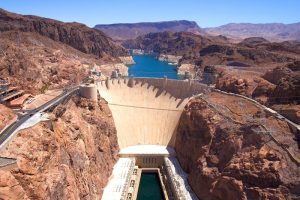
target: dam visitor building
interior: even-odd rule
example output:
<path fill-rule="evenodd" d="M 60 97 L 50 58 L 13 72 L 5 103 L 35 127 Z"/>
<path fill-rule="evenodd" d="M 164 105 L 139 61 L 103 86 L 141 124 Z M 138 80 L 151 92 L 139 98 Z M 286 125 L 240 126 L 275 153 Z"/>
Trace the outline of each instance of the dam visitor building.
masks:
<path fill-rule="evenodd" d="M 187 180 L 187 175 L 182 169 L 176 157 L 175 145 L 176 137 L 176 131 L 182 111 L 189 99 L 207 92 L 209 87 L 190 81 L 186 81 L 150 78 L 127 78 L 125 79 L 108 79 L 105 81 L 98 81 L 94 87 L 97 87 L 100 96 L 106 100 L 111 111 L 116 126 L 119 146 L 120 146 L 119 159 L 115 165 L 109 181 L 103 192 L 102 200 L 139 199 L 183 199 L 187 200 L 192 199 L 198 199 L 190 187 Z M 147 191 L 146 187 L 152 187 L 151 191 Z M 94 97 L 89 91 L 88 95 Z M 91 87 L 87 89 L 91 92 Z"/>

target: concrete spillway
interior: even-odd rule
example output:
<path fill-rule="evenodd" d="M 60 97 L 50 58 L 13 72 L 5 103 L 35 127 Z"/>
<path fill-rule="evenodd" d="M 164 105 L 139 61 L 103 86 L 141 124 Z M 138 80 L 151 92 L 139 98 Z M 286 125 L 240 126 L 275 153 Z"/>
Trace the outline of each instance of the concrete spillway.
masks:
<path fill-rule="evenodd" d="M 185 105 L 192 96 L 207 91 L 207 87 L 201 85 L 197 83 L 193 83 L 188 81 L 182 81 L 162 79 L 142 78 L 132 79 L 117 79 L 98 82 L 97 85 L 101 98 L 102 97 L 107 101 L 113 116 L 117 131 L 119 145 L 121 149 L 127 147 L 137 145 L 158 145 L 174 147 L 176 129 L 182 112 Z"/>

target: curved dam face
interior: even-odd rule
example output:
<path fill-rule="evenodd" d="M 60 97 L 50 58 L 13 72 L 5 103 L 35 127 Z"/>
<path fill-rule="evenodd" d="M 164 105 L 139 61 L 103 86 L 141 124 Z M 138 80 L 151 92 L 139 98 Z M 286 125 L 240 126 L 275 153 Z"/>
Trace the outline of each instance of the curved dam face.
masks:
<path fill-rule="evenodd" d="M 127 147 L 137 145 L 158 145 L 174 147 L 174 143 L 176 138 L 176 129 L 182 112 L 184 107 L 190 98 L 194 95 L 207 92 L 207 87 L 200 84 L 187 81 L 161 79 L 145 78 L 131 78 L 129 79 L 115 79 L 98 82 L 97 87 L 101 96 L 107 101 L 112 113 L 114 121 L 116 126 L 118 138 L 118 142 L 121 149 Z"/>

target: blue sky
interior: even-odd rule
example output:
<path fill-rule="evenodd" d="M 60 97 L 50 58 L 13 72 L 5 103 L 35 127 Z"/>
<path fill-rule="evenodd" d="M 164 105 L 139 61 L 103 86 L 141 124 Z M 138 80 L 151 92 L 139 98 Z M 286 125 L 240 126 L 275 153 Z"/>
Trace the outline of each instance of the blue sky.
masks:
<path fill-rule="evenodd" d="M 211 27 L 233 22 L 268 23 L 274 22 L 287 23 L 291 23 L 300 22 L 300 0 L 0 0 L 0 7 L 9 11 L 24 14 L 31 14 L 56 19 L 61 21 L 70 22 L 77 21 L 92 27 L 96 24 L 123 23 L 129 22 L 158 21 L 177 20 L 184 19 L 196 21 L 202 27 Z"/>

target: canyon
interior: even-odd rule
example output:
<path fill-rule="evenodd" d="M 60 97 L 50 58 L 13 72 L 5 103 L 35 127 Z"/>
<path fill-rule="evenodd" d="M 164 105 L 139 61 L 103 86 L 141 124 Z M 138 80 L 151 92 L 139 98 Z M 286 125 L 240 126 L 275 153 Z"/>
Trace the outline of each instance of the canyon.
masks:
<path fill-rule="evenodd" d="M 299 195 L 300 178 L 299 159 L 300 153 L 298 145 L 299 136 L 286 121 L 277 117 L 248 100 L 243 98 L 211 90 L 196 83 L 168 80 L 163 84 L 165 80 L 147 78 L 134 81 L 118 82 L 112 79 L 107 83 L 103 82 L 98 84 L 100 94 L 104 97 L 99 99 L 99 103 L 75 95 L 50 113 L 49 120 L 20 131 L 18 135 L 7 147 L 0 152 L 1 156 L 17 158 L 17 168 L 9 171 L 1 171 L 0 186 L 0 197 L 6 199 L 22 198 L 27 199 L 96 199 L 101 196 L 104 187 L 108 181 L 114 164 L 120 155 L 126 155 L 125 150 L 133 145 L 162 143 L 175 148 L 177 157 L 182 167 L 188 175 L 189 184 L 200 199 L 297 199 Z M 201 94 L 188 99 L 191 94 Z M 140 104 L 131 105 L 136 99 Z M 163 140 L 157 138 L 163 133 Z M 148 105 L 151 111 L 146 112 Z M 121 150 L 118 157 L 119 145 Z M 182 110 L 182 115 L 177 111 Z M 163 85 L 164 91 L 160 89 Z M 148 130 L 152 130 L 150 135 Z"/>
<path fill-rule="evenodd" d="M 0 169 L 0 199 L 79 199 L 92 200 L 101 198 L 108 184 L 115 178 L 114 166 L 136 146 L 150 145 L 149 152 L 134 152 L 138 154 L 152 155 L 155 145 L 164 147 L 167 155 L 172 154 L 179 162 L 188 180 L 188 184 L 199 199 L 209 200 L 286 199 L 296 200 L 300 198 L 300 162 L 299 137 L 300 109 L 299 105 L 300 89 L 300 43 L 296 41 L 282 41 L 282 39 L 297 39 L 297 33 L 281 35 L 284 28 L 279 30 L 279 39 L 274 36 L 262 33 L 269 31 L 269 27 L 242 37 L 234 34 L 230 30 L 233 26 L 216 29 L 202 29 L 195 22 L 185 21 L 107 25 L 96 25 L 94 29 L 78 23 L 67 23 L 35 16 L 14 14 L 0 9 L 0 78 L 9 80 L 11 84 L 34 95 L 43 93 L 42 88 L 61 89 L 76 86 L 84 87 L 95 86 L 93 100 L 84 97 L 80 91 L 67 98 L 54 108 L 47 110 L 47 119 L 30 127 L 20 130 L 8 145 L 0 150 L 1 158 L 16 158 L 16 167 L 9 170 Z M 134 62 L 129 51 L 133 49 L 141 53 L 149 52 L 160 60 L 178 64 L 177 72 L 182 75 L 188 71 L 193 77 L 187 80 L 171 80 L 167 78 L 139 78 L 127 77 L 128 67 Z M 10 124 L 20 113 L 0 104 L 0 129 Z M 91 68 L 100 70 L 104 77 L 102 81 L 88 78 Z M 114 70 L 119 71 L 123 77 L 110 78 Z M 138 165 L 144 162 L 140 155 L 135 157 Z"/>

